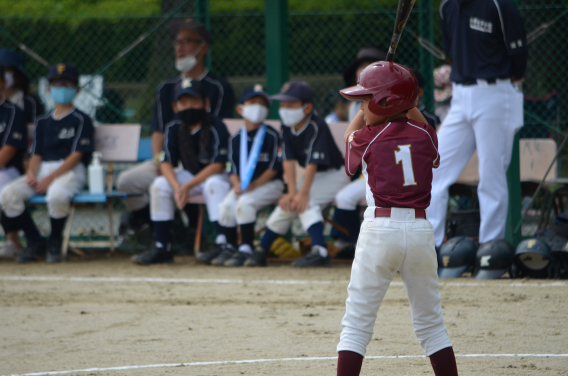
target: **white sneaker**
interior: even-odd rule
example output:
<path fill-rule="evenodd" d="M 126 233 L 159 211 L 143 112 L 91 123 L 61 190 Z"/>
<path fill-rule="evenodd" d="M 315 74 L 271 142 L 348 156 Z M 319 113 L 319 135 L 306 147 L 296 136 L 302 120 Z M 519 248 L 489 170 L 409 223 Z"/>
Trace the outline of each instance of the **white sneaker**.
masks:
<path fill-rule="evenodd" d="M 21 251 L 21 250 L 13 241 L 7 240 L 4 245 L 0 249 L 0 258 L 13 258 L 17 256 Z"/>

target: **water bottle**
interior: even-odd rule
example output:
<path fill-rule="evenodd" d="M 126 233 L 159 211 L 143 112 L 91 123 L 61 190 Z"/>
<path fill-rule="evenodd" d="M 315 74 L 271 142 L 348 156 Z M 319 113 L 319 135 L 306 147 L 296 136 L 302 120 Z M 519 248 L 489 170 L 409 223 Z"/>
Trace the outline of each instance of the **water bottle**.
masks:
<path fill-rule="evenodd" d="M 100 158 L 102 157 L 102 153 L 98 152 L 94 152 L 92 155 L 92 161 L 88 168 L 89 190 L 91 194 L 104 194 L 104 178 L 103 167 L 101 164 Z"/>

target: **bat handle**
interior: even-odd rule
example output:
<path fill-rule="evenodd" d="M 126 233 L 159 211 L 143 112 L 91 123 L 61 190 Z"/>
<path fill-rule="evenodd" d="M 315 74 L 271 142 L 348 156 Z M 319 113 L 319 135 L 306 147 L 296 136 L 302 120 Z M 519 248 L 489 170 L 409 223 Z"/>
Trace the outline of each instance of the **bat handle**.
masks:
<path fill-rule="evenodd" d="M 388 52 L 386 56 L 385 61 L 389 62 L 393 62 L 394 58 L 394 54 L 390 52 Z"/>

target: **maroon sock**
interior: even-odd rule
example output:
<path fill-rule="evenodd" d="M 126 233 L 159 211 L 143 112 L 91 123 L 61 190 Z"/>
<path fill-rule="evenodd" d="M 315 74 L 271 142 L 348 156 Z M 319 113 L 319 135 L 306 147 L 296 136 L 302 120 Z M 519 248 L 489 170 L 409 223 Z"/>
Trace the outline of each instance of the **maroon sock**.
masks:
<path fill-rule="evenodd" d="M 436 376 L 458 376 L 457 366 L 455 357 L 452 346 L 441 350 L 429 356 L 434 372 Z"/>
<path fill-rule="evenodd" d="M 364 357 L 357 353 L 349 351 L 339 351 L 338 355 L 337 376 L 359 376 L 361 370 L 362 364 Z"/>

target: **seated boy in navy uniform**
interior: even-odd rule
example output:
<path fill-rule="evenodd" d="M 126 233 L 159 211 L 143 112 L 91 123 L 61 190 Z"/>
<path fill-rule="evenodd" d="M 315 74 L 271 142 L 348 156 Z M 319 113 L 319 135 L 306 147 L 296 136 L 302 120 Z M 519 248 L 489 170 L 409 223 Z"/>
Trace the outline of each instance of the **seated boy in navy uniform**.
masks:
<path fill-rule="evenodd" d="M 292 264 L 299 267 L 324 266 L 331 263 L 323 233 L 323 220 L 322 211 L 325 206 L 332 202 L 337 191 L 349 183 L 349 179 L 342 170 L 344 159 L 335 142 L 328 126 L 325 121 L 313 112 L 313 91 L 307 83 L 302 81 L 292 81 L 283 85 L 281 92 L 271 98 L 280 101 L 279 115 L 282 121 L 282 148 L 283 168 L 286 179 L 288 191 L 279 201 L 279 205 L 268 218 L 267 228 L 260 245 L 255 251 L 250 259 L 244 263 L 248 266 L 265 266 L 267 253 L 275 239 L 287 233 L 293 220 L 298 216 L 304 229 L 309 233 L 312 243 L 312 251 L 301 259 Z M 296 162 L 305 169 L 305 177 L 296 184 L 295 166 Z"/>
<path fill-rule="evenodd" d="M 271 101 L 267 92 L 263 90 L 261 85 L 257 84 L 244 90 L 236 110 L 244 119 L 244 125 L 238 133 L 229 141 L 229 161 L 231 165 L 230 177 L 233 188 L 221 204 L 219 222 L 223 227 L 234 228 L 239 224 L 241 233 L 241 243 L 236 253 L 229 249 L 222 253 L 218 254 L 213 251 L 203 254 L 203 261 L 216 257 L 210 262 L 214 265 L 235 266 L 243 266 L 244 262 L 249 258 L 253 250 L 254 228 L 258 211 L 268 205 L 276 203 L 283 193 L 284 189 L 282 178 L 282 167 L 278 152 L 280 145 L 280 136 L 274 128 L 263 123 L 268 115 Z"/>
<path fill-rule="evenodd" d="M 6 87 L 6 81 L 4 78 L 4 69 L 0 63 L 0 193 L 9 183 L 17 178 L 24 172 L 23 161 L 24 156 L 27 149 L 27 131 L 24 114 L 22 110 L 8 100 L 3 94 L 2 87 Z M 0 257 L 6 257 L 10 258 L 16 256 L 19 249 L 13 242 L 11 247 L 2 247 L 0 250 Z M 7 225 L 4 216 L 0 216 L 0 222 L 3 226 L 6 234 L 13 233 Z"/>
<path fill-rule="evenodd" d="M 26 175 L 9 184 L 0 195 L 0 199 L 6 223 L 13 229 L 22 229 L 27 239 L 27 247 L 17 261 L 21 263 L 35 261 L 45 248 L 45 241 L 40 234 L 29 212 L 25 207 L 25 202 L 36 194 L 46 194 L 47 203 L 51 226 L 51 233 L 49 237 L 46 258 L 46 262 L 58 262 L 62 261 L 61 246 L 62 234 L 66 219 L 70 210 L 70 202 L 73 196 L 83 189 L 86 176 L 86 166 L 89 162 L 94 146 L 94 130 L 91 119 L 73 106 L 72 102 L 79 90 L 78 85 L 79 73 L 76 67 L 70 64 L 61 63 L 50 67 L 48 76 L 50 93 L 55 103 L 55 110 L 50 114 L 37 118 L 29 166 Z"/>
<path fill-rule="evenodd" d="M 160 167 L 162 175 L 154 180 L 150 187 L 150 215 L 154 224 L 155 242 L 149 251 L 133 257 L 133 261 L 142 265 L 158 263 L 173 263 L 173 257 L 171 249 L 170 232 L 176 208 L 185 211 L 190 196 L 204 194 L 209 219 L 215 227 L 217 234 L 216 243 L 221 251 L 236 244 L 236 229 L 228 231 L 219 225 L 219 206 L 229 191 L 231 186 L 225 170 L 227 159 L 229 134 L 224 122 L 206 112 L 210 105 L 202 83 L 198 80 L 187 78 L 182 81 L 174 98 L 173 106 L 178 118 L 167 125 L 164 144 L 164 153 Z"/>

